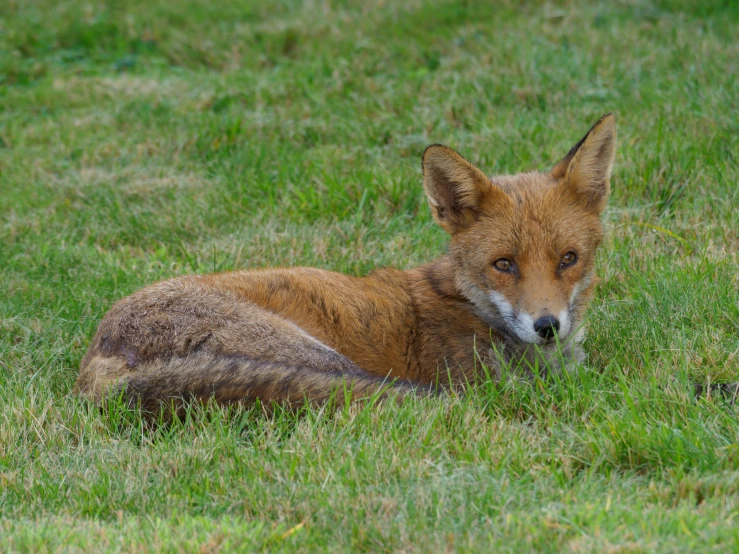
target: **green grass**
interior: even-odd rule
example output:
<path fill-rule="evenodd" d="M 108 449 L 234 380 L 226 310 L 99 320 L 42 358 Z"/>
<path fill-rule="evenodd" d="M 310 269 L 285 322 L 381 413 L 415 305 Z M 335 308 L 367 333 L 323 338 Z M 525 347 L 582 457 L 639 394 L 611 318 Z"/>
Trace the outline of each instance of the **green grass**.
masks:
<path fill-rule="evenodd" d="M 311 2 L 5 0 L 0 3 L 0 550 L 7 551 L 451 551 L 654 552 L 739 551 L 739 410 L 716 398 L 694 402 L 689 381 L 739 380 L 739 10 L 733 1 L 471 2 L 318 0 Z M 303 413 L 195 411 L 183 422 L 151 432 L 134 413 L 102 413 L 70 394 L 80 360 L 101 316 L 116 299 L 156 280 L 189 273 L 278 265 L 311 265 L 360 275 L 382 265 L 408 268 L 442 254 L 446 238 L 430 219 L 420 184 L 420 152 L 429 142 L 447 143 L 491 173 L 549 167 L 603 114 L 617 113 L 620 138 L 605 240 L 598 263 L 604 281 L 589 314 L 588 369 L 557 382 L 487 384 L 466 397 Z"/>

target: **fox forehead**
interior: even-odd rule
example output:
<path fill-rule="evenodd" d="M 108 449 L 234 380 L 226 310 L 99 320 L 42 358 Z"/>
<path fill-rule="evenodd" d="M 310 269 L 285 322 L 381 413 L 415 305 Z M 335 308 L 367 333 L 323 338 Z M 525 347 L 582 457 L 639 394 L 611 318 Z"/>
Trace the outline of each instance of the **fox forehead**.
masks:
<path fill-rule="evenodd" d="M 489 178 L 491 182 L 506 192 L 511 197 L 515 199 L 520 198 L 522 194 L 529 193 L 540 194 L 556 185 L 557 181 L 551 174 L 537 171 L 532 171 L 513 175 L 496 175 Z"/>
<path fill-rule="evenodd" d="M 491 185 L 497 187 L 506 193 L 507 201 L 483 205 L 479 219 L 469 230 L 466 236 L 474 235 L 479 244 L 487 244 L 494 254 L 515 256 L 524 263 L 529 259 L 558 258 L 569 250 L 578 250 L 577 254 L 586 256 L 596 248 L 602 237 L 602 225 L 598 216 L 584 209 L 559 185 L 560 181 L 548 173 L 530 172 L 516 175 L 503 175 L 490 177 Z"/>

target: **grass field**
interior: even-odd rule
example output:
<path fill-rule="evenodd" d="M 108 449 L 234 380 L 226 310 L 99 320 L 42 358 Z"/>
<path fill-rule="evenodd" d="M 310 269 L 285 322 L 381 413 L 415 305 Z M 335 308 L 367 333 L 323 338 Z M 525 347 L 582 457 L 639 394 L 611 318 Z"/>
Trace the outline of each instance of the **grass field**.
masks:
<path fill-rule="evenodd" d="M 656 552 L 739 551 L 739 409 L 717 398 L 694 402 L 690 383 L 739 379 L 739 4 L 731 0 L 483 2 L 317 0 L 258 2 L 136 0 L 124 2 L 0 0 L 0 551 L 367 551 Z M 135 413 L 101 412 L 70 394 L 80 360 L 100 318 L 115 300 L 151 282 L 176 275 L 275 265 L 311 265 L 360 275 L 382 265 L 408 268 L 444 253 L 445 235 L 431 220 L 421 189 L 420 153 L 432 141 L 448 144 L 491 173 L 550 167 L 607 110 L 617 113 L 620 139 L 599 273 L 604 279 L 589 315 L 588 368 L 555 383 L 487 385 L 461 398 L 301 414 L 199 411 L 178 425 L 147 431 Z"/>

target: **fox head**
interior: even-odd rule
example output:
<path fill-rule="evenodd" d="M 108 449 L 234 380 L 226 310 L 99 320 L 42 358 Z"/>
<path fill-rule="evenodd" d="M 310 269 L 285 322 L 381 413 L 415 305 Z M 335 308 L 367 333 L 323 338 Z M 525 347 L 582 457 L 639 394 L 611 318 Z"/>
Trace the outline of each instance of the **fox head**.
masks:
<path fill-rule="evenodd" d="M 578 333 L 582 312 L 591 299 L 595 282 L 594 265 L 596 250 L 602 239 L 601 213 L 606 205 L 610 190 L 610 177 L 615 155 L 616 139 L 615 118 L 606 113 L 551 171 L 489 177 L 450 148 L 440 145 L 429 146 L 424 152 L 422 162 L 424 187 L 434 219 L 451 235 L 449 249 L 456 287 L 474 306 L 477 313 L 492 327 L 517 342 L 544 345 L 557 340 L 564 341 Z"/>

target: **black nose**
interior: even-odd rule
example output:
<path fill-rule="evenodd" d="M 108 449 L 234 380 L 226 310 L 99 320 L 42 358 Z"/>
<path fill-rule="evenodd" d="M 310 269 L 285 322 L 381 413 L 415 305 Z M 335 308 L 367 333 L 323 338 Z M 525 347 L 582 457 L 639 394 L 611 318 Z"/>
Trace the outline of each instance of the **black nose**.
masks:
<path fill-rule="evenodd" d="M 560 323 L 555 317 L 549 316 L 542 316 L 534 322 L 534 329 L 537 334 L 543 338 L 551 338 L 560 327 Z"/>

